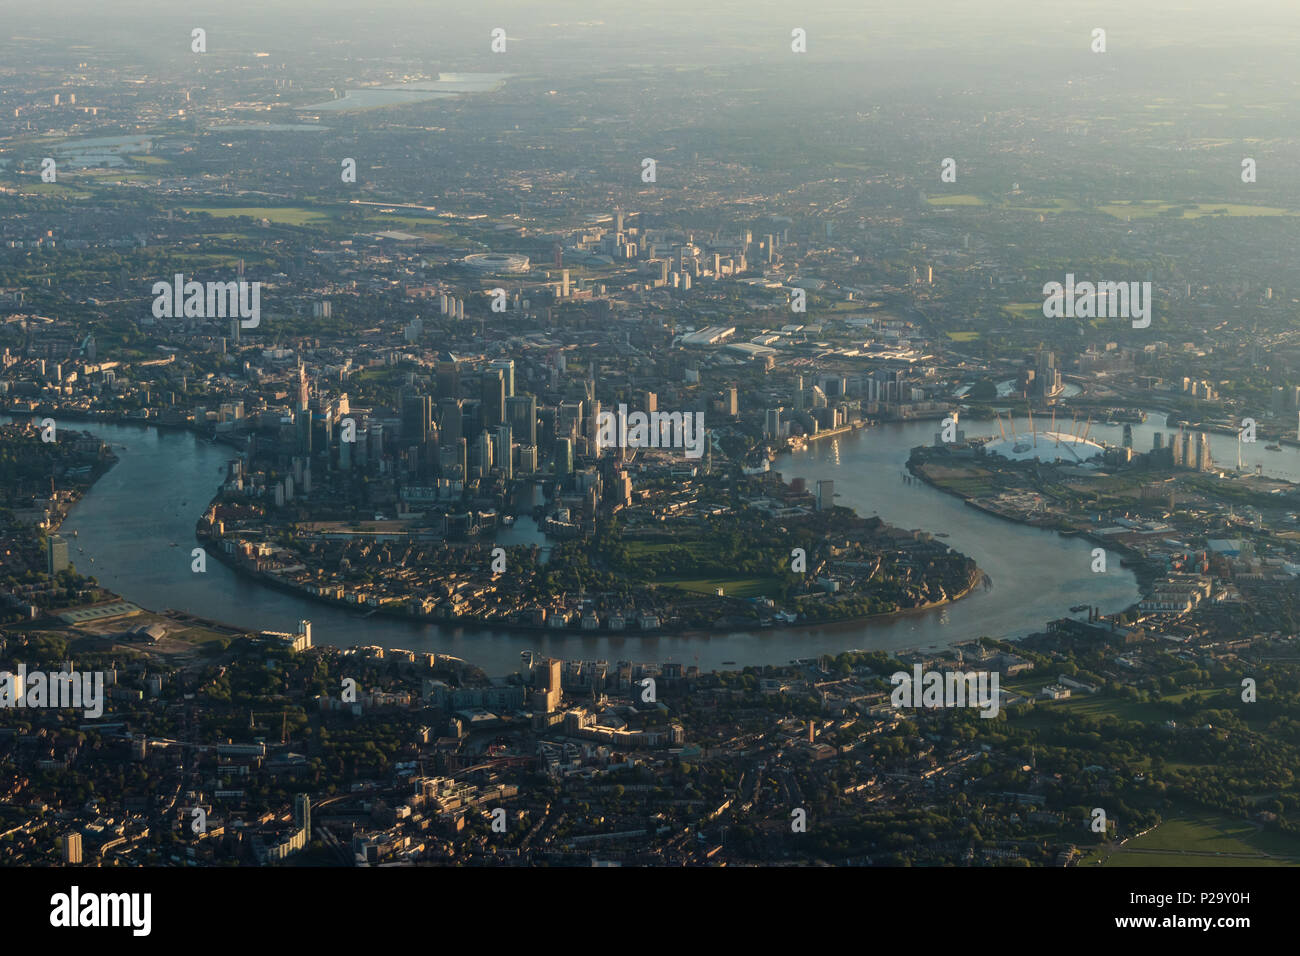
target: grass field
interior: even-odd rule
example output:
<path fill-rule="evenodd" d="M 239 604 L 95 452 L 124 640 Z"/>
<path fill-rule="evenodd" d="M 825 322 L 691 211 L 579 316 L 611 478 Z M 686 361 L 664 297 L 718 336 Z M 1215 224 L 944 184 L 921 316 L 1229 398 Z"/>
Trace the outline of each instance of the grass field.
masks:
<path fill-rule="evenodd" d="M 1056 701 L 1038 701 L 1034 713 L 1016 719 L 1025 721 L 1027 726 L 1044 726 L 1045 714 L 1056 710 L 1083 717 L 1098 719 L 1113 716 L 1120 719 L 1145 723 L 1163 723 L 1170 719 L 1176 719 L 1163 704 L 1178 703 L 1190 697 L 1196 697 L 1205 701 L 1223 694 L 1225 688 L 1204 688 L 1168 695 L 1160 700 L 1147 702 L 1115 697 L 1077 692 L 1069 698 Z M 1048 680 L 1040 677 L 1018 677 L 1002 681 L 1002 687 L 1010 691 L 1034 697 Z"/>
<path fill-rule="evenodd" d="M 45 195 L 60 198 L 73 198 L 78 199 L 87 198 L 92 194 L 63 183 L 41 183 L 22 184 L 20 188 L 23 194 L 32 194 Z"/>
<path fill-rule="evenodd" d="M 1282 867 L 1294 865 L 1285 861 L 1263 858 L 1254 858 L 1223 856 L 1205 856 L 1171 853 L 1127 853 L 1121 850 L 1112 854 L 1102 865 L 1109 867 L 1130 868 L 1187 867 L 1191 866 L 1204 867 Z"/>
<path fill-rule="evenodd" d="M 1099 205 L 1096 209 L 1118 218 L 1147 218 L 1164 214 L 1171 210 L 1182 207 L 1181 218 L 1192 219 L 1211 216 L 1246 217 L 1277 216 L 1295 216 L 1298 212 L 1278 207 L 1258 206 L 1229 203 L 1175 203 L 1156 200 L 1141 200 L 1128 202 L 1115 202 Z"/>
<path fill-rule="evenodd" d="M 748 598 L 766 595 L 774 596 L 780 593 L 780 585 L 775 577 L 743 578 L 716 577 L 705 579 L 664 579 L 657 582 L 693 593 L 711 596 L 716 595 L 716 588 L 723 587 L 725 597 Z"/>
<path fill-rule="evenodd" d="M 1300 841 L 1287 835 L 1264 830 L 1246 821 L 1198 811 L 1189 811 L 1169 820 L 1112 852 L 1107 848 L 1089 854 L 1089 860 L 1104 859 L 1107 866 L 1300 866 Z"/>
<path fill-rule="evenodd" d="M 678 588 L 691 593 L 714 596 L 718 587 L 723 588 L 725 597 L 748 598 L 766 595 L 774 597 L 782 592 L 780 580 L 773 575 L 747 576 L 736 574 L 716 573 L 704 578 L 666 577 L 655 579 L 655 583 Z M 662 553 L 675 548 L 682 548 L 690 552 L 696 560 L 718 571 L 723 571 L 725 566 L 718 558 L 713 544 L 705 538 L 676 538 L 670 542 L 625 540 L 633 564 L 650 555 Z"/>
<path fill-rule="evenodd" d="M 1300 215 L 1300 211 L 1280 207 L 1230 203 L 1175 202 L 1153 199 L 1149 200 L 1116 200 L 1096 205 L 1095 210 L 1119 219 L 1139 219 L 1160 216 L 1187 219 L 1221 216 L 1226 217 L 1271 217 Z M 1055 214 L 1081 211 L 1078 202 L 1069 198 L 1025 199 L 1036 205 L 1025 205 L 1003 199 L 991 201 L 974 194 L 927 196 L 928 205 L 940 207 L 974 207 L 987 206 L 998 209 L 1040 214 Z M 1176 217 L 1173 210 L 1181 210 Z"/>
<path fill-rule="evenodd" d="M 971 497 L 981 497 L 994 492 L 994 487 L 989 481 L 976 478 L 954 478 L 940 479 L 931 477 L 937 488 L 959 495 Z"/>
<path fill-rule="evenodd" d="M 257 219 L 267 219 L 275 223 L 300 226 L 315 222 L 328 221 L 331 217 L 323 211 L 301 207 L 229 207 L 195 206 L 183 208 L 186 213 L 206 213 L 216 218 L 251 217 Z"/>
<path fill-rule="evenodd" d="M 927 202 L 932 205 L 939 206 L 982 206 L 987 205 L 986 201 L 979 196 L 971 194 L 957 194 L 948 196 L 927 196 Z"/>
<path fill-rule="evenodd" d="M 1044 319 L 1042 302 L 1034 303 L 1011 303 L 1001 306 L 1005 311 L 1009 312 L 1015 317 L 1024 320 Z"/>
<path fill-rule="evenodd" d="M 1050 214 L 1079 211 L 1080 207 L 1075 200 L 1056 198 L 1046 200 L 1046 205 L 1031 205 L 1005 204 L 1010 208 L 1020 211 L 1042 214 Z"/>

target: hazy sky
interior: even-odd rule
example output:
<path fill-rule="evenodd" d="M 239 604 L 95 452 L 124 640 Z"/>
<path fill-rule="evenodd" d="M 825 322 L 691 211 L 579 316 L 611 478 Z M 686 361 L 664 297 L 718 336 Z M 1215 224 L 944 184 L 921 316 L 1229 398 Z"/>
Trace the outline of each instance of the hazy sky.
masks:
<path fill-rule="evenodd" d="M 1258 50 L 1290 49 L 1300 41 L 1300 2 L 1293 0 L 1110 0 L 1082 3 L 1077 0 L 874 0 L 711 0 L 703 3 L 696 0 L 493 0 L 414 2 L 407 0 L 203 0 L 181 6 L 167 0 L 63 0 L 55 5 L 4 0 L 0 5 L 0 20 L 10 54 L 16 37 L 105 46 L 163 45 L 195 25 L 207 28 L 215 55 L 227 39 L 231 47 L 308 52 L 343 41 L 369 56 L 386 52 L 404 56 L 486 47 L 485 35 L 496 25 L 518 40 L 516 51 L 531 58 L 569 53 L 571 63 L 612 50 L 641 49 L 678 60 L 724 47 L 740 52 L 787 51 L 790 28 L 800 26 L 809 32 L 809 57 L 845 59 L 888 55 L 894 49 L 956 48 L 1007 56 L 1019 50 L 1083 43 L 1094 25 L 1108 29 L 1110 50 L 1115 55 L 1176 45 L 1199 57 L 1245 45 Z"/>

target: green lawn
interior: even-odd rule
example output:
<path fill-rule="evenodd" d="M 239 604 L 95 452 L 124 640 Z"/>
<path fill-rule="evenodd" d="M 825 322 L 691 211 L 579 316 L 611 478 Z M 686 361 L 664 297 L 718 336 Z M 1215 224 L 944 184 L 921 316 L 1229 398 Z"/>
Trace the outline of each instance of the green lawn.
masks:
<path fill-rule="evenodd" d="M 766 595 L 774 596 L 780 593 L 780 584 L 774 576 L 751 578 L 739 578 L 719 577 L 704 579 L 665 579 L 655 583 L 675 587 L 693 593 L 711 596 L 716 595 L 716 588 L 723 587 L 725 597 L 748 598 Z"/>
<path fill-rule="evenodd" d="M 1106 865 L 1123 866 L 1252 866 L 1257 865 L 1290 866 L 1300 865 L 1300 841 L 1288 835 L 1264 830 L 1244 820 L 1234 819 L 1203 811 L 1190 811 L 1165 822 L 1111 854 Z M 1235 854 L 1231 856 L 1217 856 L 1213 854 Z"/>
<path fill-rule="evenodd" d="M 1158 704 L 1098 695 L 1088 695 L 1080 692 L 1065 700 L 1059 701 L 1040 701 L 1038 706 L 1060 707 L 1073 714 L 1098 719 L 1108 716 L 1114 716 L 1120 719 L 1145 723 L 1162 723 L 1171 718 Z"/>
<path fill-rule="evenodd" d="M 319 210 L 293 206 L 277 207 L 230 207 L 198 206 L 183 208 L 186 213 L 206 213 L 217 218 L 226 218 L 247 216 L 257 219 L 267 219 L 275 223 L 300 226 L 315 222 L 327 221 L 331 218 L 328 213 Z"/>
<path fill-rule="evenodd" d="M 1044 318 L 1043 311 L 1043 302 L 1029 303 L 1011 303 L 1001 306 L 1004 310 L 1011 313 L 1014 317 L 1025 320 L 1040 320 Z"/>
<path fill-rule="evenodd" d="M 932 479 L 935 486 L 954 494 L 973 497 L 980 497 L 990 494 L 994 489 L 992 483 L 988 480 L 976 478 Z"/>
<path fill-rule="evenodd" d="M 927 196 L 927 202 L 932 205 L 941 206 L 986 206 L 985 200 L 979 196 L 971 194 L 955 194 L 944 196 Z"/>
<path fill-rule="evenodd" d="M 39 194 L 65 198 L 89 198 L 90 193 L 59 182 L 51 183 L 24 183 L 19 187 L 24 194 Z"/>
<path fill-rule="evenodd" d="M 1295 211 L 1277 207 L 1227 203 L 1177 203 L 1158 200 L 1140 200 L 1136 201 L 1119 201 L 1098 205 L 1098 210 L 1118 218 L 1146 218 L 1163 214 L 1172 209 L 1182 207 L 1181 217 L 1187 219 L 1218 215 L 1234 217 L 1287 216 L 1297 215 Z"/>
<path fill-rule="evenodd" d="M 1135 868 L 1170 867 L 1174 868 L 1191 867 L 1281 867 L 1295 865 L 1288 862 L 1266 858 L 1253 859 L 1240 857 L 1194 856 L 1172 853 L 1127 853 L 1121 850 L 1112 854 L 1103 865 L 1110 867 Z"/>

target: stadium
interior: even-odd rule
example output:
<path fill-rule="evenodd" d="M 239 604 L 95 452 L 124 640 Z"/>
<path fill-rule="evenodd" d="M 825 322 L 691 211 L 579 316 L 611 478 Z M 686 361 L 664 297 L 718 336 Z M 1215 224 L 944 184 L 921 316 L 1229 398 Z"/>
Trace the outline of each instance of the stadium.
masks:
<path fill-rule="evenodd" d="M 504 253 L 480 253 L 466 256 L 462 263 L 465 267 L 479 272 L 491 274 L 508 274 L 525 273 L 529 271 L 530 263 L 529 257 L 520 254 Z"/>

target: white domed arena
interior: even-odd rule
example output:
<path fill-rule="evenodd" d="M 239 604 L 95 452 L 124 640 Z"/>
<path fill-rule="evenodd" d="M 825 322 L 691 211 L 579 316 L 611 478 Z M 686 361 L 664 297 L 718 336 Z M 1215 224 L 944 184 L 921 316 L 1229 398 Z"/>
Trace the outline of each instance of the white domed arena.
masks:
<path fill-rule="evenodd" d="M 1081 463 L 1102 454 L 1104 450 L 1102 446 L 1088 439 L 1057 431 L 1019 433 L 995 438 L 984 445 L 985 453 L 1017 461 L 1036 460 L 1047 462 L 1060 461 L 1070 463 Z"/>
<path fill-rule="evenodd" d="M 524 255 L 508 253 L 480 253 L 467 256 L 461 261 L 465 267 L 479 272 L 490 274 L 514 274 L 528 272 L 530 267 L 529 257 Z"/>

